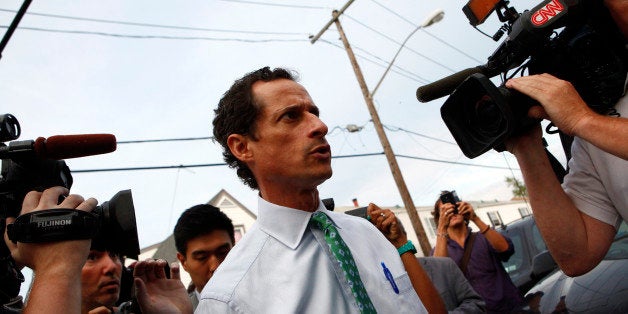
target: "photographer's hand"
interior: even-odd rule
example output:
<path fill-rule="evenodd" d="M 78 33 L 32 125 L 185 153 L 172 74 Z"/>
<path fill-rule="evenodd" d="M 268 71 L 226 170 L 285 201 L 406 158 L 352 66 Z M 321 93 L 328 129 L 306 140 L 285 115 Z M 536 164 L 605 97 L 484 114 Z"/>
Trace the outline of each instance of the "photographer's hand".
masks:
<path fill-rule="evenodd" d="M 170 265 L 171 278 L 166 278 L 165 267 L 167 263 L 165 260 L 158 260 L 148 259 L 134 264 L 134 281 L 138 302 L 142 312 L 147 314 L 154 313 L 193 313 L 192 305 L 185 288 L 180 279 L 180 268 L 175 262 Z"/>
<path fill-rule="evenodd" d="M 367 208 L 367 214 L 371 217 L 371 221 L 384 235 L 396 248 L 403 246 L 407 241 L 407 235 L 402 225 L 398 221 L 398 219 L 393 212 L 388 209 L 382 209 L 371 202 Z"/>
<path fill-rule="evenodd" d="M 587 120 L 592 118 L 596 113 L 588 107 L 570 82 L 559 79 L 549 74 L 543 74 L 519 77 L 511 79 L 506 82 L 506 87 L 515 89 L 538 101 L 543 107 L 534 106 L 530 109 L 529 116 L 535 118 L 542 118 L 551 120 L 560 130 L 569 135 L 576 135 L 579 129 L 587 124 Z"/>
<path fill-rule="evenodd" d="M 545 118 L 551 120 L 560 130 L 569 135 L 577 136 L 609 153 L 624 159 L 628 159 L 628 145 L 624 145 L 624 141 L 628 136 L 628 120 L 624 117 L 615 117 L 602 115 L 595 112 L 584 102 L 571 83 L 557 78 L 549 74 L 540 74 L 514 78 L 506 81 L 506 87 L 515 89 L 527 95 L 541 103 L 542 107 L 534 106 L 529 110 L 528 115 L 534 118 Z M 619 102 L 628 102 L 628 97 L 624 96 Z"/>
<path fill-rule="evenodd" d="M 17 263 L 30 267 L 35 273 L 34 279 L 27 303 L 23 313 L 79 313 L 81 308 L 81 301 L 79 297 L 81 293 L 81 271 L 90 249 L 90 240 L 65 241 L 44 243 L 18 243 L 10 247 L 12 256 Z M 70 208 L 87 211 L 93 210 L 97 204 L 96 200 L 92 198 L 86 200 L 80 195 L 69 195 L 68 189 L 61 187 L 53 187 L 41 192 L 29 192 L 24 199 L 21 214 L 47 209 L 62 208 Z M 59 199 L 62 195 L 67 197 L 61 203 L 57 205 Z"/>
<path fill-rule="evenodd" d="M 402 254 L 400 257 L 412 284 L 417 294 L 429 313 L 446 313 L 446 307 L 436 288 L 429 277 L 412 252 L 409 251 Z M 388 209 L 382 209 L 371 202 L 367 208 L 367 215 L 371 217 L 370 220 L 396 248 L 403 246 L 408 241 L 406 233 L 402 225 L 394 213 Z"/>
<path fill-rule="evenodd" d="M 459 202 L 459 214 L 464 216 L 468 216 L 470 221 L 471 221 L 477 226 L 480 233 L 484 235 L 487 239 L 490 245 L 498 252 L 502 252 L 506 251 L 510 247 L 503 235 L 493 229 L 488 225 L 482 221 L 482 220 L 475 212 L 473 207 L 470 203 L 464 202 Z"/>

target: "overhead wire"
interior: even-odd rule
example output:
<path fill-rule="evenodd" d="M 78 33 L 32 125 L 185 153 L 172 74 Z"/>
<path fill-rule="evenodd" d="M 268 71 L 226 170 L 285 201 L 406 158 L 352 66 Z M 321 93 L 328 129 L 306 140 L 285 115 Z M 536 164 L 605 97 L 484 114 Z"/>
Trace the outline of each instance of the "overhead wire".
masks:
<path fill-rule="evenodd" d="M 434 35 L 430 32 L 424 28 L 421 28 L 421 31 L 452 49 L 473 60 L 479 63 L 483 63 L 482 61 L 472 56 L 460 49 L 451 44 L 439 37 Z M 418 27 L 418 25 L 391 9 L 375 0 L 370 0 L 374 3 L 402 20 L 415 27 Z"/>
<path fill-rule="evenodd" d="M 154 166 L 132 167 L 109 168 L 89 169 L 71 170 L 72 173 L 84 173 L 105 172 L 128 171 L 153 170 L 175 169 L 207 167 L 227 166 L 227 163 L 209 163 L 207 164 L 174 165 L 164 166 Z M 404 158 L 434 162 L 469 166 L 485 168 L 501 169 L 510 170 L 510 168 L 490 165 L 483 165 L 468 163 L 457 162 L 412 156 L 395 154 L 395 156 Z M 332 159 L 354 158 L 384 155 L 384 152 L 379 152 L 375 153 L 367 153 L 346 155 L 332 156 Z"/>
<path fill-rule="evenodd" d="M 334 8 L 317 6 L 300 5 L 286 4 L 272 3 L 255 1 L 241 0 L 221 0 L 219 1 L 228 2 L 241 3 L 259 5 L 270 6 L 283 7 L 287 7 L 305 9 L 325 9 L 329 10 Z"/>
<path fill-rule="evenodd" d="M 402 43 L 379 31 L 378 31 L 362 22 L 356 19 L 345 13 L 344 16 L 345 16 L 355 22 L 372 31 L 393 42 L 399 45 L 401 47 Z M 409 47 L 405 46 L 404 48 L 410 51 L 439 66 L 452 72 L 457 72 L 457 71 L 447 66 L 442 63 L 435 60 Z"/>
<path fill-rule="evenodd" d="M 147 23 L 132 22 L 126 21 L 110 20 L 90 18 L 62 15 L 43 13 L 29 11 L 25 14 L 30 15 L 61 19 L 77 20 L 84 21 L 102 23 L 135 26 L 154 28 L 201 31 L 210 32 L 217 32 L 236 33 L 251 34 L 274 35 L 307 35 L 306 33 L 286 32 L 273 32 L 257 31 L 235 30 L 222 29 L 206 28 L 170 25 Z M 8 12 L 15 13 L 18 11 L 0 8 L 0 12 Z"/>

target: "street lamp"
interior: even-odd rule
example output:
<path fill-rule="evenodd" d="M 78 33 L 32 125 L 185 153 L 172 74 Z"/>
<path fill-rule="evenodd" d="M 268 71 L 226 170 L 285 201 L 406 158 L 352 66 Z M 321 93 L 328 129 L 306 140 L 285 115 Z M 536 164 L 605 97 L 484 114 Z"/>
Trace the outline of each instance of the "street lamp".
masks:
<path fill-rule="evenodd" d="M 444 16 L 444 13 L 442 9 L 437 9 L 430 14 L 425 20 L 422 24 L 418 25 L 406 38 L 398 50 L 380 79 L 371 93 L 370 95 L 372 98 L 379 87 L 401 51 L 407 42 L 418 30 L 423 28 L 428 27 L 442 20 Z"/>

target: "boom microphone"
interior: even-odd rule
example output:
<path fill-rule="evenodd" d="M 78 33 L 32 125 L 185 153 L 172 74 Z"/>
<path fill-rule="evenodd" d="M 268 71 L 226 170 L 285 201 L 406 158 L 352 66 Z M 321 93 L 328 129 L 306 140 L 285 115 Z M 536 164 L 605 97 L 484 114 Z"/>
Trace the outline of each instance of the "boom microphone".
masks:
<path fill-rule="evenodd" d="M 476 66 L 478 67 L 469 68 L 426 85 L 419 87 L 416 92 L 417 99 L 421 102 L 428 102 L 451 94 L 456 88 L 459 85 L 469 76 L 476 73 L 486 73 L 486 66 Z"/>
<path fill-rule="evenodd" d="M 8 158 L 13 159 L 23 157 L 36 157 L 42 159 L 66 159 L 109 153 L 116 150 L 116 139 L 114 135 L 110 134 L 82 134 L 78 135 L 57 135 L 46 138 L 40 137 L 35 140 L 17 141 L 10 142 L 8 146 L 0 147 L 0 159 L 6 159 Z"/>

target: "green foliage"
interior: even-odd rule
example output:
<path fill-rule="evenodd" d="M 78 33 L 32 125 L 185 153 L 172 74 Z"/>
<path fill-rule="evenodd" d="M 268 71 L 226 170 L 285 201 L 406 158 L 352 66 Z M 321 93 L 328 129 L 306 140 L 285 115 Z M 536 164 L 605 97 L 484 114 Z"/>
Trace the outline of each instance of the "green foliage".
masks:
<path fill-rule="evenodd" d="M 512 192 L 514 197 L 527 197 L 527 190 L 525 185 L 520 181 L 514 177 L 506 177 L 505 181 L 508 185 L 508 186 L 512 188 Z"/>

